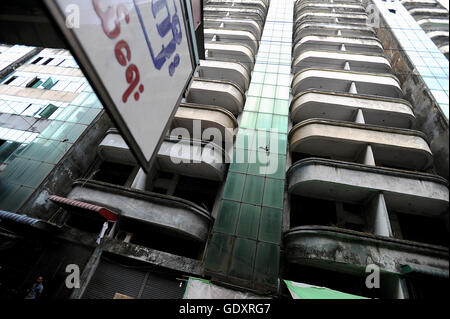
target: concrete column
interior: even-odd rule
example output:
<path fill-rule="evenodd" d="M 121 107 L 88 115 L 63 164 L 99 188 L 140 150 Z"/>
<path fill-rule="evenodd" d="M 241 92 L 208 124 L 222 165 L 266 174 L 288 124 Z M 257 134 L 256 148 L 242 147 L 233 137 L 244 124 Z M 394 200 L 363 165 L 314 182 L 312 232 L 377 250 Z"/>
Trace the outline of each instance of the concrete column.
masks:
<path fill-rule="evenodd" d="M 337 36 L 342 36 L 342 34 L 341 30 L 338 30 L 337 32 Z"/>
<path fill-rule="evenodd" d="M 370 145 L 367 145 L 362 158 L 362 163 L 366 165 L 376 166 L 376 165 L 372 149 Z"/>
<path fill-rule="evenodd" d="M 350 65 L 348 61 L 345 62 L 344 70 L 349 71 L 350 71 Z"/>
<path fill-rule="evenodd" d="M 391 226 L 384 196 L 382 193 L 378 193 L 367 205 L 368 210 L 367 219 L 368 227 L 373 233 L 377 235 L 389 237 L 393 237 L 392 232 Z"/>
<path fill-rule="evenodd" d="M 352 82 L 349 89 L 349 93 L 353 94 L 357 94 L 358 93 L 357 90 L 355 82 Z"/>
<path fill-rule="evenodd" d="M 141 169 L 140 168 L 131 186 L 131 188 L 137 189 L 140 190 L 145 190 L 146 180 L 147 182 L 147 176 L 143 170 Z"/>
<path fill-rule="evenodd" d="M 365 121 L 363 113 L 361 109 L 358 109 L 354 122 L 357 123 L 361 124 L 365 124 Z"/>
<path fill-rule="evenodd" d="M 395 285 L 394 298 L 397 299 L 409 299 L 408 292 L 404 279 L 398 277 L 397 276 Z"/>
<path fill-rule="evenodd" d="M 340 50 L 342 51 L 346 51 L 346 48 L 344 44 L 342 44 Z"/>

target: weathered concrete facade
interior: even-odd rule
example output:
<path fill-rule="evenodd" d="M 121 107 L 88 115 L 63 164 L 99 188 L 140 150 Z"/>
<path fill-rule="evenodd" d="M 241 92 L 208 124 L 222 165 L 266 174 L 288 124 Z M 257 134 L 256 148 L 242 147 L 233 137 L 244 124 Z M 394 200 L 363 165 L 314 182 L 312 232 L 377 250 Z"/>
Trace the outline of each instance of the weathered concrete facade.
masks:
<path fill-rule="evenodd" d="M 48 279 L 47 298 L 115 298 L 117 293 L 133 298 L 182 298 L 188 276 L 210 279 L 217 284 L 276 298 L 290 298 L 283 279 L 321 286 L 362 296 L 380 298 L 426 298 L 434 295 L 429 290 L 430 284 L 443 293 L 442 285 L 448 282 L 449 191 L 448 186 L 448 121 L 421 76 L 413 72 L 414 65 L 403 51 L 384 20 L 377 29 L 369 24 L 368 2 L 356 0 L 273 0 L 206 0 L 204 7 L 205 53 L 158 152 L 155 163 L 147 175 L 138 165 L 128 147 L 102 109 L 76 138 L 57 127 L 45 139 L 72 142 L 16 214 L 3 213 L 2 226 L 6 224 L 15 232 L 0 234 L 5 243 L 0 249 L 0 254 L 5 257 L 5 269 L 20 268 L 6 284 L 23 290 L 39 273 Z M 74 83 L 61 87 L 66 78 L 84 79 L 74 61 L 54 62 L 65 58 L 66 52 L 48 50 L 34 57 L 17 69 L 18 78 L 0 85 L 0 94 L 67 103 L 74 110 L 102 106 L 93 93 L 70 91 Z M 76 264 L 80 270 L 81 288 L 70 289 L 65 286 L 67 264 Z M 381 289 L 368 289 L 365 284 L 367 266 L 377 266 L 381 273 Z M 260 163 L 250 161 L 262 153 L 278 166 L 272 174 Z M 53 77 L 57 89 L 42 89 L 34 74 Z M 84 113 L 75 111 L 76 115 L 64 116 L 62 121 L 73 119 L 88 123 Z M 52 119 L 43 118 L 39 134 L 52 125 Z M 273 140 L 255 138 L 258 132 L 268 132 Z M 211 129 L 221 133 L 223 139 L 218 141 L 209 135 Z M 242 162 L 237 161 L 237 149 L 249 156 Z M 0 296 L 12 299 L 13 292 L 4 290 Z M 42 154 L 44 162 L 54 153 Z M 50 199 L 55 194 L 65 201 Z M 81 129 L 73 124 L 69 131 Z M 11 118 L 23 117 L 12 113 Z"/>

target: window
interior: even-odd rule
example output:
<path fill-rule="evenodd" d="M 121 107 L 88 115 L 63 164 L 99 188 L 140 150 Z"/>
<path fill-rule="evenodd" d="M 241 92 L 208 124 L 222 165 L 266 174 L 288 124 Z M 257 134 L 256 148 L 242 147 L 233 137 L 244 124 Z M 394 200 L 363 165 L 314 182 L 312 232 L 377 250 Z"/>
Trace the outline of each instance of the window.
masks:
<path fill-rule="evenodd" d="M 291 228 L 296 226 L 313 225 L 333 226 L 337 226 L 336 205 L 334 201 L 323 200 L 295 195 L 291 195 Z"/>
<path fill-rule="evenodd" d="M 208 180 L 186 176 L 180 175 L 173 195 L 187 200 L 193 202 L 211 212 L 214 205 L 215 200 L 219 187 L 220 183 L 215 181 Z"/>
<path fill-rule="evenodd" d="M 412 276 L 405 279 L 408 290 L 409 295 L 409 299 L 427 299 L 431 300 L 442 299 L 442 300 L 447 299 L 449 295 L 448 290 L 449 279 L 429 276 Z"/>
<path fill-rule="evenodd" d="M 42 63 L 42 65 L 46 65 L 52 61 L 53 60 L 55 59 L 52 58 L 48 58 L 47 60 Z"/>
<path fill-rule="evenodd" d="M 7 141 L 3 140 L 0 139 L 0 164 L 4 162 L 21 144 L 21 143 L 11 141 Z"/>
<path fill-rule="evenodd" d="M 51 77 L 47 79 L 42 85 L 45 89 L 50 89 L 59 81 L 54 81 Z"/>
<path fill-rule="evenodd" d="M 42 106 L 43 105 L 35 104 L 29 104 L 27 108 L 21 113 L 21 115 L 28 116 L 34 116 L 41 110 Z"/>
<path fill-rule="evenodd" d="M 439 245 L 448 247 L 448 231 L 445 225 L 445 222 L 443 218 L 418 215 L 396 212 L 398 223 L 403 239 L 413 241 L 431 244 L 434 245 Z"/>
<path fill-rule="evenodd" d="M 5 84 L 6 85 L 11 83 L 12 82 L 17 79 L 17 76 L 13 76 L 11 77 L 6 81 L 2 84 Z"/>
<path fill-rule="evenodd" d="M 58 107 L 52 104 L 50 104 L 42 110 L 39 114 L 41 117 L 42 118 L 48 119 L 58 108 Z"/>
<path fill-rule="evenodd" d="M 37 77 L 34 78 L 26 84 L 26 87 L 31 88 L 37 88 L 41 83 L 42 85 L 42 81 Z"/>
<path fill-rule="evenodd" d="M 32 60 L 31 64 L 36 64 L 43 59 L 43 57 L 40 57 L 36 58 L 33 62 Z"/>
<path fill-rule="evenodd" d="M 93 178 L 95 180 L 122 186 L 124 186 L 127 182 L 134 170 L 134 166 L 110 162 L 103 162 L 98 169 L 95 174 Z"/>

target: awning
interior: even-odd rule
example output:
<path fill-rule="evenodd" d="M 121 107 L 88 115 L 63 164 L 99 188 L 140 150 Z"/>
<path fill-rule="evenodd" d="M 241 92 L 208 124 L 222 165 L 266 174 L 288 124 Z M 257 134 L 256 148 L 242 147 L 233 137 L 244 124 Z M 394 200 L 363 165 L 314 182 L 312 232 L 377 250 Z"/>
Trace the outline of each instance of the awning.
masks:
<path fill-rule="evenodd" d="M 6 211 L 0 210 L 0 221 L 4 221 L 4 222 L 12 224 L 12 223 L 22 225 L 30 226 L 37 229 L 48 231 L 53 231 L 57 229 L 57 227 L 56 226 L 49 223 L 40 219 L 38 219 L 15 213 L 8 212 Z"/>
<path fill-rule="evenodd" d="M 184 294 L 183 299 L 266 299 L 267 297 L 260 296 L 249 292 L 244 292 L 222 287 L 218 285 L 211 283 L 211 281 L 199 278 L 189 277 Z"/>
<path fill-rule="evenodd" d="M 115 222 L 117 220 L 118 214 L 106 208 L 96 205 L 91 204 L 76 200 L 66 198 L 55 195 L 50 195 L 49 199 L 57 203 L 78 208 L 84 209 L 90 211 L 95 212 L 101 215 L 109 221 Z"/>
<path fill-rule="evenodd" d="M 305 284 L 292 281 L 284 280 L 291 294 L 294 299 L 370 299 L 365 297 L 350 294 L 322 287 Z"/>
<path fill-rule="evenodd" d="M 449 270 L 447 269 L 443 269 L 427 266 L 410 263 L 408 264 L 401 265 L 401 268 L 402 274 L 409 275 L 417 275 L 434 277 L 438 278 L 449 279 Z"/>

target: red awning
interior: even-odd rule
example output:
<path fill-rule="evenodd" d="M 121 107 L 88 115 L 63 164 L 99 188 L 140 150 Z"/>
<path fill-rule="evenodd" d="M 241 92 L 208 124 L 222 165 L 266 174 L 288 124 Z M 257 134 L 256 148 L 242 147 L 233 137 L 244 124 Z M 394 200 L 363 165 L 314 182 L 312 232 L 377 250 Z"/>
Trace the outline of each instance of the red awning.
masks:
<path fill-rule="evenodd" d="M 108 220 L 114 222 L 117 220 L 118 214 L 106 208 L 96 205 L 91 204 L 76 200 L 66 198 L 54 195 L 52 195 L 48 198 L 51 200 L 58 203 L 92 211 L 98 213 Z"/>

